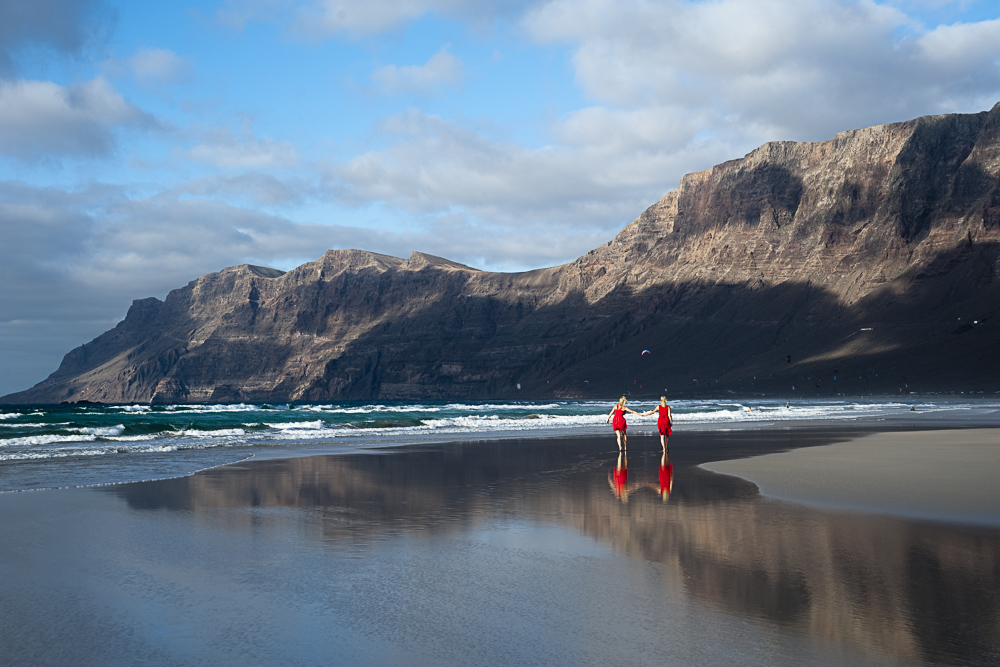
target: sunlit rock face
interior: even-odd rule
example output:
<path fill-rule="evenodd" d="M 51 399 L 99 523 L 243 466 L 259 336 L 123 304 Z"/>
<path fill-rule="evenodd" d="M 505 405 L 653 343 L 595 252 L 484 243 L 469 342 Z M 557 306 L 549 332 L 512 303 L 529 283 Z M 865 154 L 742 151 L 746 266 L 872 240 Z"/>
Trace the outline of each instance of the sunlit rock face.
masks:
<path fill-rule="evenodd" d="M 1000 287 L 1000 104 L 987 113 L 936 116 L 846 132 L 820 143 L 771 142 L 741 158 L 683 178 L 680 184 L 606 244 L 563 266 L 516 274 L 489 273 L 418 252 L 406 260 L 357 250 L 334 250 L 289 272 L 245 265 L 206 275 L 158 300 L 137 300 L 119 326 L 67 354 L 58 370 L 36 387 L 4 398 L 7 402 L 117 401 L 194 402 L 371 399 L 599 397 L 625 392 L 635 396 L 746 393 L 834 395 L 840 392 L 1000 391 Z"/>

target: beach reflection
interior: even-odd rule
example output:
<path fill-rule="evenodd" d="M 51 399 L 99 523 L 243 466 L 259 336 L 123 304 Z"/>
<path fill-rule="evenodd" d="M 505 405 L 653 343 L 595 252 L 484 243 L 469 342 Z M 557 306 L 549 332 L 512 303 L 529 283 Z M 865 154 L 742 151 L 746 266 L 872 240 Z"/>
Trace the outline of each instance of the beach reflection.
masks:
<path fill-rule="evenodd" d="M 626 450 L 620 450 L 615 465 L 608 474 L 608 483 L 616 498 L 626 504 L 629 499 L 629 495 L 645 489 L 649 489 L 660 497 L 664 503 L 668 500 L 673 488 L 673 465 L 666 450 L 662 450 L 659 469 L 654 473 L 650 470 L 644 468 L 642 472 L 629 481 L 629 475 Z"/>
<path fill-rule="evenodd" d="M 384 536 L 426 531 L 451 532 L 470 531 L 490 520 L 510 517 L 559 524 L 596 539 L 632 557 L 663 564 L 664 589 L 680 585 L 687 594 L 727 612 L 789 628 L 808 635 L 907 661 L 988 662 L 1000 647 L 1000 531 L 966 528 L 866 515 L 835 514 L 760 498 L 749 482 L 710 473 L 675 453 L 683 484 L 674 488 L 674 462 L 662 450 L 616 454 L 609 472 L 606 444 L 525 441 L 407 450 L 385 455 L 346 455 L 251 463 L 206 471 L 187 478 L 124 486 L 113 489 L 134 508 L 182 510 L 209 515 L 222 508 L 303 508 L 314 536 L 333 548 L 372 549 Z M 252 512 L 224 513 L 226 526 L 267 520 Z"/>
<path fill-rule="evenodd" d="M 616 497 L 623 502 L 628 502 L 628 478 L 627 455 L 626 450 L 619 450 L 617 461 L 613 470 L 609 473 L 608 478 L 609 484 Z"/>

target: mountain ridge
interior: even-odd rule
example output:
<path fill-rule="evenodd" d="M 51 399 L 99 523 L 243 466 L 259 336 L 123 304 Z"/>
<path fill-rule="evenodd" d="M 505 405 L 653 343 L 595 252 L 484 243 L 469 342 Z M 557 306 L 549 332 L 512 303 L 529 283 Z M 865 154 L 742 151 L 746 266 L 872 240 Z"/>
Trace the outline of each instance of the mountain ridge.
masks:
<path fill-rule="evenodd" d="M 823 142 L 769 142 L 742 157 L 690 175 L 605 244 L 566 264 L 522 273 L 490 273 L 417 251 L 405 259 L 354 249 L 333 250 L 289 272 L 242 264 L 203 276 L 159 299 L 138 299 L 117 327 L 67 354 L 58 370 L 33 388 L 1 398 L 5 402 L 161 402 L 584 397 L 624 393 L 639 395 L 815 394 L 1000 389 L 1000 286 L 1000 103 L 988 112 L 934 116 L 843 132 Z"/>

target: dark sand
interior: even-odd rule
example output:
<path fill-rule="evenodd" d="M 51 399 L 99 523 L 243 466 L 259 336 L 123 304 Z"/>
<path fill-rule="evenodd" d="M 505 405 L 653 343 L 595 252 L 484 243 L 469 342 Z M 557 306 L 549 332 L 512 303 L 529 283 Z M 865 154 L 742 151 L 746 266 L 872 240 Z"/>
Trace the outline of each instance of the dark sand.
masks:
<path fill-rule="evenodd" d="M 621 499 L 610 479 L 618 456 L 612 436 L 418 446 L 382 452 L 243 463 L 172 480 L 116 486 L 0 495 L 0 664 L 107 665 L 158 664 L 459 664 L 696 664 L 701 665 L 998 664 L 1000 652 L 1000 530 L 873 515 L 836 512 L 766 499 L 748 481 L 703 470 L 698 464 L 850 440 L 875 429 L 864 426 L 676 434 L 672 440 L 673 490 L 665 500 L 660 491 L 660 450 L 654 437 L 633 437 Z"/>

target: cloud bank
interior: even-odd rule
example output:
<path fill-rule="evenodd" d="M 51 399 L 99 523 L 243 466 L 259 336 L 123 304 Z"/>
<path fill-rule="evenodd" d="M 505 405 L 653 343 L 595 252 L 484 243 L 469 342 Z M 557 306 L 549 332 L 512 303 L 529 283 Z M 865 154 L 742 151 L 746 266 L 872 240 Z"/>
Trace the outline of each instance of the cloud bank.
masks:
<path fill-rule="evenodd" d="M 152 129 L 158 125 L 153 117 L 125 101 L 104 78 L 99 77 L 87 82 L 65 87 L 46 81 L 0 81 L 0 154 L 22 160 L 39 160 L 45 158 L 63 156 L 106 156 L 116 147 L 115 130 L 122 128 Z"/>

